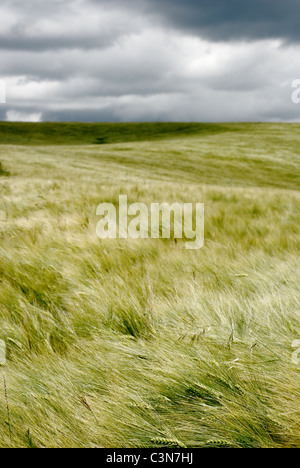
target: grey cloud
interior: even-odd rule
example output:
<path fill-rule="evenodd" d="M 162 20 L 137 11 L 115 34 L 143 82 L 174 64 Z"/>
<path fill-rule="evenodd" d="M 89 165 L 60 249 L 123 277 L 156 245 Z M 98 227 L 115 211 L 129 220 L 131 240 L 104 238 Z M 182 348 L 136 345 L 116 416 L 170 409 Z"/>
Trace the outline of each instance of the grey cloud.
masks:
<path fill-rule="evenodd" d="M 0 104 L 0 121 L 2 121 L 6 120 L 6 111 L 5 106 L 4 106 Z"/>
<path fill-rule="evenodd" d="M 110 7 L 105 1 L 97 5 L 91 5 L 88 0 L 74 0 L 62 1 L 58 0 L 49 2 L 45 0 L 27 0 L 25 1 L 4 1 L 0 6 L 0 13 L 9 20 L 7 25 L 0 33 L 0 49 L 4 50 L 15 51 L 42 52 L 52 50 L 58 51 L 62 49 L 99 49 L 108 47 L 128 34 L 139 31 L 143 26 L 141 17 L 135 24 L 130 23 L 131 13 L 123 9 L 116 10 Z"/>
<path fill-rule="evenodd" d="M 148 13 L 154 14 L 163 19 L 171 26 L 188 33 L 198 35 L 212 40 L 223 41 L 227 40 L 281 38 L 291 42 L 300 40 L 300 30 L 299 26 L 300 8 L 300 0 L 253 0 L 249 1 L 241 0 L 232 0 L 228 1 L 220 0 L 143 0 L 138 4 L 143 6 Z M 94 0 L 96 4 L 101 4 L 101 0 Z M 132 5 L 137 7 L 137 2 L 133 0 Z M 129 0 L 128 5 L 132 4 Z"/>
<path fill-rule="evenodd" d="M 188 27 L 189 23 L 195 29 L 202 26 L 206 36 L 215 39 L 238 39 L 242 38 L 246 39 L 275 38 L 282 38 L 293 41 L 294 40 L 299 41 L 300 37 L 300 32 L 298 19 L 300 14 L 300 5 L 298 0 L 253 0 L 249 1 L 231 0 L 229 3 L 222 0 L 211 0 L 206 2 L 188 1 L 186 5 L 192 7 L 186 9 L 187 14 L 182 17 L 186 19 L 182 24 Z M 173 16 L 175 22 L 181 23 L 179 15 L 178 17 L 174 11 Z"/>
<path fill-rule="evenodd" d="M 3 37 L 0 36 L 0 48 L 2 49 L 14 51 L 29 51 L 42 52 L 60 49 L 87 49 L 107 47 L 115 40 L 115 37 L 98 37 L 97 39 L 94 37 L 89 38 L 84 36 L 75 38 L 69 37 L 46 37 L 42 38 L 32 37 L 26 37 L 26 35 L 17 35 L 19 36 Z"/>
<path fill-rule="evenodd" d="M 41 51 L 68 48 L 81 48 L 85 49 L 107 47 L 126 34 L 131 34 L 139 29 L 139 23 L 145 23 L 150 27 L 161 26 L 172 28 L 186 34 L 194 35 L 216 41 L 241 40 L 251 40 L 275 38 L 280 38 L 291 42 L 300 40 L 299 18 L 300 14 L 300 0 L 253 0 L 249 1 L 235 0 L 228 2 L 221 0 L 138 0 L 62 0 L 25 0 L 3 0 L 2 6 L 7 11 L 16 14 L 16 20 L 9 30 L 0 34 L 0 48 L 10 50 L 30 50 Z M 82 17 L 82 27 L 77 30 L 68 29 L 81 12 L 85 12 L 93 8 L 94 17 L 98 15 L 100 19 L 107 12 L 112 12 L 112 22 L 101 29 L 89 24 L 89 18 Z M 39 23 L 47 21 L 49 30 L 45 31 L 39 30 Z M 119 22 L 120 13 L 124 15 Z"/>
<path fill-rule="evenodd" d="M 5 119 L 7 111 L 14 116 L 32 116 L 41 114 L 43 120 L 80 121 L 147 121 L 156 120 L 185 121 L 280 120 L 300 120 L 300 107 L 291 103 L 291 81 L 296 78 L 300 67 L 298 15 L 300 11 L 300 0 L 286 0 L 283 4 L 277 0 L 231 0 L 227 3 L 223 0 L 126 0 L 2 0 L 0 10 L 5 20 L 0 37 L 1 61 L 1 73 L 8 81 L 8 105 L 0 107 L 0 119 Z M 281 41 L 269 41 L 280 36 Z"/>
<path fill-rule="evenodd" d="M 48 111 L 44 112 L 43 117 L 43 121 L 56 122 L 58 121 L 63 122 L 120 122 L 122 121 L 120 117 L 118 117 L 116 110 L 113 108 L 97 110 L 79 108 L 74 110 Z"/>

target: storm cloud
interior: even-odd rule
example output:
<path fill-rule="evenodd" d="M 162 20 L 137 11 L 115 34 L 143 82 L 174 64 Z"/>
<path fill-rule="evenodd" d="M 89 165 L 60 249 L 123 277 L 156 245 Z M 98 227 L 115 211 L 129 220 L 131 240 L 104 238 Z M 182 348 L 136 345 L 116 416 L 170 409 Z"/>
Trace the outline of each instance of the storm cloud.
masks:
<path fill-rule="evenodd" d="M 147 4 L 160 13 L 167 23 L 183 31 L 218 41 L 239 40 L 276 39 L 280 38 L 289 41 L 300 41 L 300 30 L 299 26 L 300 4 L 298 0 L 253 0 L 249 1 L 237 0 L 226 1 L 222 0 L 179 0 L 149 0 Z"/>
<path fill-rule="evenodd" d="M 1 24 L 0 43 L 1 66 L 0 78 L 6 81 L 7 103 L 0 106 L 1 120 L 55 121 L 299 121 L 300 107 L 291 102 L 292 81 L 300 77 L 300 31 L 297 24 L 300 11 L 300 3 L 296 0 L 254 0 L 250 2 L 216 0 L 204 1 L 188 0 L 184 2 L 177 0 L 59 0 L 2 0 L 0 7 Z"/>

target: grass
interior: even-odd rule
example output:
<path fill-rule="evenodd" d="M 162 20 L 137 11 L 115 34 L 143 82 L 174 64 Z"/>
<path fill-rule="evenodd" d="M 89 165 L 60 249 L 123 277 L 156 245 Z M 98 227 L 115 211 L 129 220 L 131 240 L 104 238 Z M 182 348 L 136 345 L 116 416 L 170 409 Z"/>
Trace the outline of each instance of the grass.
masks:
<path fill-rule="evenodd" d="M 0 368 L 7 384 L 0 394 L 0 447 L 185 447 L 284 448 L 300 446 L 300 367 L 293 362 L 293 341 L 300 338 L 300 304 L 299 283 L 300 219 L 299 126 L 274 124 L 131 124 L 127 125 L 33 124 L 12 124 L 0 123 L 0 157 L 6 172 L 0 178 L 0 337 L 7 345 L 7 366 Z M 199 251 L 185 251 L 171 240 L 101 241 L 96 237 L 96 206 L 103 201 L 117 202 L 120 193 L 127 193 L 129 201 L 204 202 L 206 207 L 205 247 Z M 92 144 L 102 137 L 101 145 Z"/>
<path fill-rule="evenodd" d="M 234 127 L 232 124 L 227 124 L 171 123 L 121 123 L 117 124 L 113 123 L 100 123 L 96 124 L 84 123 L 43 123 L 35 124 L 0 122 L 0 139 L 3 144 L 19 144 L 17 145 L 30 144 L 36 146 L 43 145 L 47 145 L 51 142 L 52 145 L 77 145 L 106 144 L 130 142 L 161 140 L 169 138 L 187 137 L 202 134 L 217 134 L 225 132 L 228 130 L 233 131 Z M 240 131 L 240 126 L 235 126 L 236 131 Z"/>

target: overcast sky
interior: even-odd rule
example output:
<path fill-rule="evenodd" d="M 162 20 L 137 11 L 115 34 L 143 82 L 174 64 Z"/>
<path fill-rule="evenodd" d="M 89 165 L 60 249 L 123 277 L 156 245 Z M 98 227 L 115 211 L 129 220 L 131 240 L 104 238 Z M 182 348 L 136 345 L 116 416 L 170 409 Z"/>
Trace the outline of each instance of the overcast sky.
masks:
<path fill-rule="evenodd" d="M 1 24 L 0 39 L 0 78 L 6 81 L 7 105 L 0 104 L 0 120 L 52 121 L 300 121 L 300 105 L 293 104 L 291 98 L 293 80 L 300 79 L 300 0 L 58 0 L 1 0 L 0 11 Z"/>

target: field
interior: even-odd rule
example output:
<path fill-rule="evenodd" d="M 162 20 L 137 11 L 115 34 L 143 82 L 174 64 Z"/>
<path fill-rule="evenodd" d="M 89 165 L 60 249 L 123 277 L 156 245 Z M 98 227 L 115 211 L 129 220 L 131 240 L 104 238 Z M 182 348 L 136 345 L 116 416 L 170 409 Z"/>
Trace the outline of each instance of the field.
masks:
<path fill-rule="evenodd" d="M 0 123 L 0 339 L 6 342 L 8 363 L 0 368 L 0 447 L 127 447 L 198 447 L 269 448 L 300 447 L 300 369 L 292 343 L 300 338 L 300 126 L 289 124 L 90 124 L 16 124 Z M 188 251 L 173 240 L 99 240 L 96 235 L 96 207 L 103 201 L 118 203 L 119 194 L 127 194 L 129 202 L 205 202 L 205 247 L 198 251 Z"/>

